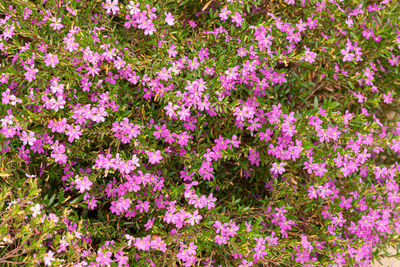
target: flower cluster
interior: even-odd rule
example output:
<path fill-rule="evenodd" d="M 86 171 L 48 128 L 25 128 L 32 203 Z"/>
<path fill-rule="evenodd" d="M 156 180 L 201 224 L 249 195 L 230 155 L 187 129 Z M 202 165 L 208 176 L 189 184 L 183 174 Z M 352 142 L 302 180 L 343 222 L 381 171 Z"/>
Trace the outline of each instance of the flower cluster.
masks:
<path fill-rule="evenodd" d="M 226 266 L 292 265 L 313 266 L 367 266 L 389 244 L 399 242 L 400 224 L 399 174 L 400 128 L 398 113 L 400 38 L 397 20 L 400 10 L 396 2 L 387 0 L 365 3 L 358 1 L 269 1 L 267 10 L 263 1 L 241 0 L 206 1 L 145 0 L 129 1 L 108 0 L 96 1 L 44 1 L 39 5 L 6 0 L 0 7 L 0 58 L 2 69 L 0 76 L 0 177 L 0 199 L 6 202 L 0 209 L 0 220 L 8 222 L 0 226 L 0 264 L 95 266 Z"/>

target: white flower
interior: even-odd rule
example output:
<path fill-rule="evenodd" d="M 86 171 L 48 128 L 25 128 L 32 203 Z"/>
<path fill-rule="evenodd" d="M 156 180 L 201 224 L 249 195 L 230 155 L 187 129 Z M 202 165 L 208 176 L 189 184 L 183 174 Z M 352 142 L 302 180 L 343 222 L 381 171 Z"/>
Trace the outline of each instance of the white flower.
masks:
<path fill-rule="evenodd" d="M 30 208 L 30 209 L 33 213 L 32 216 L 35 217 L 42 212 L 40 212 L 41 207 L 40 204 L 36 204 L 36 205 Z"/>

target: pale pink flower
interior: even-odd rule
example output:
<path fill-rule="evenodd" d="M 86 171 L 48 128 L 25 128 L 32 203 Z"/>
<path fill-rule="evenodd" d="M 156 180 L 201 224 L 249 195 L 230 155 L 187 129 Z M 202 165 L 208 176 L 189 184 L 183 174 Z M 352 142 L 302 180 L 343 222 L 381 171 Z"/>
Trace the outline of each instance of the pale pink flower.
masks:
<path fill-rule="evenodd" d="M 46 66 L 50 66 L 54 68 L 55 68 L 55 65 L 59 63 L 59 61 L 57 55 L 54 55 L 50 53 L 46 55 L 45 59 L 44 63 L 45 61 Z"/>
<path fill-rule="evenodd" d="M 174 24 L 174 17 L 170 12 L 168 13 L 165 12 L 166 18 L 165 17 L 165 21 L 169 26 L 173 26 Z"/>
<path fill-rule="evenodd" d="M 114 15 L 118 13 L 119 9 L 118 4 L 118 0 L 106 0 L 106 1 L 105 5 L 103 2 L 103 6 L 106 10 L 106 13 L 109 14 L 113 13 L 112 14 Z"/>
<path fill-rule="evenodd" d="M 52 262 L 56 260 L 53 256 L 54 256 L 54 252 L 50 251 L 49 251 L 43 259 L 46 266 L 51 266 L 52 264 Z"/>
<path fill-rule="evenodd" d="M 53 17 L 52 20 L 54 22 L 49 25 L 54 29 L 52 30 L 56 30 L 58 31 L 62 29 L 64 27 L 63 24 L 59 23 L 61 22 L 61 18 L 57 19 L 56 17 Z"/>
<path fill-rule="evenodd" d="M 35 217 L 41 213 L 40 208 L 41 210 L 41 208 L 40 204 L 36 204 L 36 205 L 30 208 L 30 209 L 33 213 L 32 216 Z"/>

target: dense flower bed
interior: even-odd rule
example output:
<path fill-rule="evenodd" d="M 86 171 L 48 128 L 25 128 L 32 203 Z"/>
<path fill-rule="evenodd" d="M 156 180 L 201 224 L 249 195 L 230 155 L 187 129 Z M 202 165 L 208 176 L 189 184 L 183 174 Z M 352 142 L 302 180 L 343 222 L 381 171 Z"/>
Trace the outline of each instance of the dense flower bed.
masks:
<path fill-rule="evenodd" d="M 382 255 L 386 246 L 400 242 L 399 184 L 400 124 L 398 117 L 400 34 L 399 27 L 400 7 L 396 1 L 332 0 L 295 0 L 273 1 L 249 0 L 163 0 L 120 1 L 116 0 L 5 0 L 0 3 L 1 98 L 0 115 L 0 264 L 16 264 L 56 266 L 368 266 Z"/>

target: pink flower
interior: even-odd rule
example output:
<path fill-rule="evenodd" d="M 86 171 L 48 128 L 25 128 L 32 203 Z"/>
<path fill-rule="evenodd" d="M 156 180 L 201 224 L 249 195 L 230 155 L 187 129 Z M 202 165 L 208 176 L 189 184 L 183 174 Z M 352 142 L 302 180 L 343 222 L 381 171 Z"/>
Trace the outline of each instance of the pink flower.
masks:
<path fill-rule="evenodd" d="M 347 49 L 343 49 L 342 48 L 341 53 L 344 57 L 343 58 L 343 62 L 349 61 L 349 62 L 353 60 L 355 56 L 354 53 L 349 53 L 351 52 Z"/>
<path fill-rule="evenodd" d="M 169 26 L 173 26 L 174 24 L 174 17 L 169 11 L 168 15 L 165 11 L 166 19 L 165 17 L 165 21 Z"/>
<path fill-rule="evenodd" d="M 97 199 L 96 201 L 95 197 L 93 197 L 89 200 L 87 200 L 87 202 L 89 209 L 93 210 L 96 206 L 97 208 Z"/>
<path fill-rule="evenodd" d="M 243 259 L 242 262 L 243 263 L 238 266 L 241 267 L 246 267 L 253 266 L 253 262 L 251 261 L 248 262 L 247 260 Z"/>
<path fill-rule="evenodd" d="M 311 187 L 307 190 L 308 192 L 308 197 L 312 199 L 315 198 L 316 200 L 318 196 L 317 192 L 318 193 L 316 189 L 315 190 L 314 186 L 309 186 Z"/>
<path fill-rule="evenodd" d="M 143 29 L 144 30 L 144 34 L 147 35 L 152 35 L 156 30 L 154 26 L 154 25 L 151 20 L 147 19 L 148 20 L 144 20 L 138 27 L 139 29 Z"/>
<path fill-rule="evenodd" d="M 158 150 L 154 152 L 147 152 L 147 154 L 149 158 L 149 162 L 152 164 L 156 164 L 160 163 L 160 161 L 164 158 L 161 155 L 161 151 Z"/>
<path fill-rule="evenodd" d="M 242 27 L 242 24 L 244 20 L 241 16 L 241 14 L 237 12 L 236 11 L 233 17 L 232 15 L 232 22 L 236 23 L 236 27 Z"/>
<path fill-rule="evenodd" d="M 383 100 L 384 98 L 383 102 L 386 104 L 388 104 L 392 103 L 393 99 L 391 96 L 391 92 L 386 93 L 388 94 L 383 94 Z"/>
<path fill-rule="evenodd" d="M 285 172 L 285 168 L 283 167 L 287 164 L 284 162 L 282 162 L 278 164 L 279 163 L 274 162 L 272 165 L 272 168 L 270 170 L 273 175 L 279 175 Z"/>
<path fill-rule="evenodd" d="M 150 247 L 150 235 L 146 236 L 148 237 L 143 237 L 142 239 L 138 238 L 136 238 L 135 243 L 134 245 L 139 249 L 143 250 L 148 251 Z"/>
<path fill-rule="evenodd" d="M 26 131 L 23 131 L 22 133 L 21 142 L 22 140 L 24 145 L 29 144 L 31 146 L 36 142 L 35 133 L 30 131 L 29 136 Z"/>
<path fill-rule="evenodd" d="M 140 8 L 140 3 L 136 3 L 135 5 L 134 1 L 130 1 L 129 3 L 130 4 L 125 7 L 128 9 L 129 9 L 130 14 L 134 15 L 138 15 L 136 14 L 140 13 L 140 11 L 139 6 Z"/>
<path fill-rule="evenodd" d="M 171 57 L 175 57 L 177 53 L 176 49 L 175 51 L 176 46 L 172 45 L 171 45 L 167 51 L 170 58 Z"/>
<path fill-rule="evenodd" d="M 124 254 L 124 252 L 122 251 L 120 251 L 114 255 L 116 260 L 117 263 L 118 261 L 118 267 L 123 266 L 129 266 L 128 263 L 129 258 L 127 256 L 123 256 Z"/>
<path fill-rule="evenodd" d="M 210 193 L 207 200 L 207 207 L 209 210 L 213 208 L 215 208 L 215 203 L 217 200 L 217 198 L 213 197 L 213 195 L 214 194 Z"/>
<path fill-rule="evenodd" d="M 189 20 L 188 22 L 192 29 L 193 28 L 194 29 L 197 25 L 193 20 Z"/>
<path fill-rule="evenodd" d="M 49 25 L 54 29 L 52 30 L 57 30 L 57 31 L 61 30 L 64 26 L 59 22 L 61 22 L 61 18 L 57 19 L 56 17 L 53 17 L 52 20 L 54 22 Z"/>
<path fill-rule="evenodd" d="M 55 94 L 60 93 L 60 94 L 64 92 L 63 91 L 65 86 L 64 84 L 59 84 L 57 80 L 53 82 L 52 82 L 50 87 L 51 91 L 51 92 Z"/>
<path fill-rule="evenodd" d="M 54 253 L 55 252 L 49 251 L 43 259 L 46 266 L 51 266 L 53 261 L 57 260 L 53 257 Z"/>
<path fill-rule="evenodd" d="M 114 15 L 118 13 L 119 9 L 118 4 L 118 0 L 106 0 L 106 4 L 102 3 L 104 8 L 106 9 L 107 14 L 111 14 L 112 13 Z"/>
<path fill-rule="evenodd" d="M 81 179 L 77 178 L 75 181 L 76 187 L 80 192 L 81 193 L 82 193 L 86 190 L 90 191 L 91 186 L 93 183 L 89 180 L 87 176 L 85 176 Z"/>
<path fill-rule="evenodd" d="M 131 200 L 127 198 L 120 197 L 117 202 L 116 207 L 119 208 L 120 211 L 127 211 L 129 209 L 131 202 Z"/>
<path fill-rule="evenodd" d="M 316 176 L 323 177 L 328 170 L 325 168 L 326 164 L 327 163 L 318 164 L 316 163 L 314 168 L 315 174 Z"/>
<path fill-rule="evenodd" d="M 242 57 L 246 56 L 247 52 L 247 51 L 244 47 L 240 47 L 237 51 L 237 55 L 240 57 Z"/>
<path fill-rule="evenodd" d="M 255 149 L 249 149 L 249 155 L 248 157 L 251 165 L 254 165 L 259 166 L 260 158 L 258 151 Z"/>
<path fill-rule="evenodd" d="M 307 62 L 310 63 L 311 63 L 315 62 L 316 54 L 315 52 L 310 51 L 310 49 L 306 47 L 305 46 L 306 52 L 305 50 L 305 55 L 300 59 L 302 59 Z"/>
<path fill-rule="evenodd" d="M 146 224 L 144 226 L 146 227 L 146 231 L 147 231 L 153 227 L 153 225 L 155 218 L 148 220 Z"/>
<path fill-rule="evenodd" d="M 251 223 L 250 223 L 246 221 L 245 220 L 246 230 L 247 234 L 248 233 L 252 230 L 251 227 Z"/>
<path fill-rule="evenodd" d="M 143 211 L 147 212 L 149 209 L 149 202 L 147 201 L 143 202 L 142 200 L 137 200 L 138 204 L 134 207 L 139 210 L 140 213 L 144 212 Z"/>
<path fill-rule="evenodd" d="M 9 27 L 10 26 L 6 24 L 5 27 L 5 31 L 4 29 L 2 37 L 6 40 L 11 39 L 15 34 L 14 32 L 15 28 L 14 23 Z"/>
<path fill-rule="evenodd" d="M 103 252 L 99 250 L 97 254 L 96 262 L 97 262 L 102 266 L 107 265 L 105 266 L 110 266 L 110 263 L 112 263 L 112 258 L 111 260 L 112 252 L 110 251 L 105 252 L 107 253 L 103 253 Z"/>
<path fill-rule="evenodd" d="M 55 68 L 55 65 L 59 63 L 59 61 L 57 55 L 54 55 L 50 53 L 46 55 L 45 59 L 44 63 L 45 61 L 46 66 L 52 66 L 50 67 Z"/>
<path fill-rule="evenodd" d="M 219 16 L 222 22 L 223 21 L 224 21 L 228 19 L 228 15 L 232 14 L 231 13 L 230 9 L 229 11 L 226 5 L 223 9 L 222 8 L 220 14 L 219 12 Z"/>
<path fill-rule="evenodd" d="M 83 133 L 79 130 L 82 128 L 78 125 L 77 125 L 74 127 L 70 125 L 68 125 L 68 131 L 65 132 L 68 137 L 69 137 L 68 140 L 69 142 L 73 142 L 75 139 L 79 139 L 82 134 Z"/>
<path fill-rule="evenodd" d="M 25 77 L 28 82 L 33 82 L 31 81 L 36 80 L 36 74 L 38 71 L 38 69 L 34 68 L 34 64 L 33 66 L 32 64 L 30 68 L 26 68 L 27 72 L 25 73 L 24 74 Z"/>

